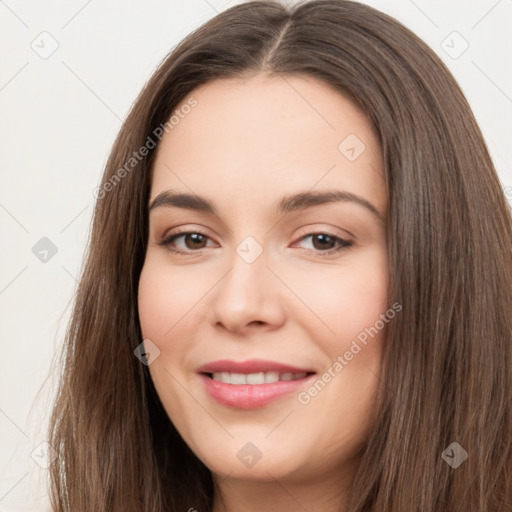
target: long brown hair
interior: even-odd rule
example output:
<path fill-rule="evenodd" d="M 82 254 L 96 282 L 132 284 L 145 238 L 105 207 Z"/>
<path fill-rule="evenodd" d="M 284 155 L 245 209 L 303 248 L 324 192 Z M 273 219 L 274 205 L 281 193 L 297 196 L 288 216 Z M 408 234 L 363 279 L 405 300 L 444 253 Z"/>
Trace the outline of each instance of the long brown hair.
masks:
<path fill-rule="evenodd" d="M 512 510 L 512 218 L 487 148 L 465 97 L 447 68 L 428 46 L 397 21 L 365 5 L 345 0 L 316 0 L 287 7 L 275 2 L 251 1 L 223 11 L 183 40 L 161 64 L 136 100 L 116 140 L 105 169 L 95 211 L 89 247 L 65 341 L 59 390 L 50 424 L 49 440 L 60 456 L 51 467 L 51 498 L 54 511 L 165 512 L 191 509 L 211 511 L 214 487 L 211 474 L 184 443 L 166 414 L 153 387 L 148 368 L 133 355 L 142 340 L 137 308 L 137 291 L 147 243 L 150 172 L 156 149 L 126 166 L 134 156 L 198 86 L 219 78 L 265 73 L 281 76 L 303 74 L 318 78 L 352 98 L 371 120 L 382 144 L 390 204 L 387 229 L 389 258 L 390 304 L 398 301 L 404 309 L 389 325 L 375 418 L 350 497 L 349 512 L 425 512 L 456 511 L 503 512 Z M 469 454 L 467 459 L 456 469 L 441 456 L 454 441 Z"/>

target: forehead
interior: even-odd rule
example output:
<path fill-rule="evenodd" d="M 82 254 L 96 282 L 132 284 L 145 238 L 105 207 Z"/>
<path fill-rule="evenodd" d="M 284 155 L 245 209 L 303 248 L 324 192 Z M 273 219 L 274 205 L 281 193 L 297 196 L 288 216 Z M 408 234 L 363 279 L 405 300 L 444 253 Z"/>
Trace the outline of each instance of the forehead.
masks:
<path fill-rule="evenodd" d="M 386 200 L 380 143 L 368 119 L 350 99 L 330 86 L 312 77 L 281 75 L 277 76 L 257 75 L 246 79 L 226 79 L 216 80 L 192 91 L 176 110 L 176 121 L 162 139 L 153 168 L 151 199 L 164 190 L 170 189 L 212 197 L 215 202 L 238 211 L 251 205 L 257 208 L 295 190 L 337 188 L 370 198 L 383 212 L 386 208 Z M 194 108 L 182 108 L 192 99 L 196 102 Z"/>

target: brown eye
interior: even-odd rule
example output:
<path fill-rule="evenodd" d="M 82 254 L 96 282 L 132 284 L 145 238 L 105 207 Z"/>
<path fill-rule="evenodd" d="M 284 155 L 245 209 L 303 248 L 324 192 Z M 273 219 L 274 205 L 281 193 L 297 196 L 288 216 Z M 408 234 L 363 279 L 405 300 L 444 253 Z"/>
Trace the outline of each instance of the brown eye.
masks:
<path fill-rule="evenodd" d="M 340 252 L 353 246 L 353 242 L 328 233 L 319 232 L 315 233 L 311 233 L 301 238 L 300 243 L 307 239 L 311 239 L 311 244 L 312 248 L 305 248 L 306 252 L 322 256 Z"/>
<path fill-rule="evenodd" d="M 169 251 L 184 254 L 190 254 L 199 250 L 207 247 L 207 243 L 210 238 L 206 235 L 199 232 L 182 232 L 173 234 L 157 243 L 160 245 L 165 246 Z M 177 242 L 181 239 L 180 243 Z"/>
<path fill-rule="evenodd" d="M 336 239 L 328 234 L 318 234 L 312 235 L 312 239 L 314 248 L 320 250 L 327 250 L 336 247 Z"/>
<path fill-rule="evenodd" d="M 205 246 L 206 238 L 205 236 L 199 233 L 189 233 L 184 235 L 183 234 L 184 238 L 186 247 L 191 249 L 195 249 L 202 248 Z M 186 242 L 188 241 L 189 243 Z"/>

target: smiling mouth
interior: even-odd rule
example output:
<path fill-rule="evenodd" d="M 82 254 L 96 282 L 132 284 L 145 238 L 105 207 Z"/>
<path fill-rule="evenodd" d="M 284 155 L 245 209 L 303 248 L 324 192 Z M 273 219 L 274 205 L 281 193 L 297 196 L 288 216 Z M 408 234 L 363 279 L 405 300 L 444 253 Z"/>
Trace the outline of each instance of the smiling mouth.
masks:
<path fill-rule="evenodd" d="M 204 374 L 214 381 L 234 385 L 255 385 L 270 384 L 278 382 L 283 382 L 303 379 L 314 373 L 312 372 L 288 373 L 290 372 L 282 373 L 274 371 L 267 372 L 261 372 L 245 374 L 243 373 L 225 372 L 205 373 Z"/>
<path fill-rule="evenodd" d="M 281 399 L 292 396 L 314 376 L 316 372 L 280 372 L 274 371 L 256 372 L 250 373 L 226 372 L 199 372 L 209 396 L 222 405 L 238 409 L 256 409 Z"/>
<path fill-rule="evenodd" d="M 259 359 L 251 359 L 243 361 L 219 360 L 207 363 L 197 369 L 206 391 L 211 398 L 222 405 L 239 409 L 255 409 L 291 396 L 307 383 L 316 373 L 312 368 L 297 366 L 293 366 L 289 364 Z"/>

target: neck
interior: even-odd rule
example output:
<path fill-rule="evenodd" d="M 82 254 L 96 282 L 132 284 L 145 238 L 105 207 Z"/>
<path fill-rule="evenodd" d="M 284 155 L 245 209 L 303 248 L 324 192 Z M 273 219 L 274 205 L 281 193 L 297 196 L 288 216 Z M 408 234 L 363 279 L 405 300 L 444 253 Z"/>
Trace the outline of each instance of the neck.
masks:
<path fill-rule="evenodd" d="M 213 475 L 215 489 L 212 512 L 260 512 L 264 510 L 268 512 L 305 512 L 348 512 L 348 496 L 355 470 L 353 466 L 342 471 L 332 471 L 312 476 L 307 479 L 275 478 L 268 472 L 268 479 L 255 481 Z"/>

